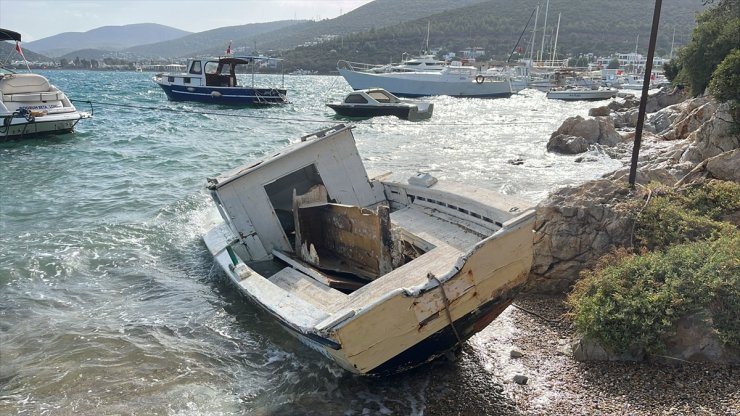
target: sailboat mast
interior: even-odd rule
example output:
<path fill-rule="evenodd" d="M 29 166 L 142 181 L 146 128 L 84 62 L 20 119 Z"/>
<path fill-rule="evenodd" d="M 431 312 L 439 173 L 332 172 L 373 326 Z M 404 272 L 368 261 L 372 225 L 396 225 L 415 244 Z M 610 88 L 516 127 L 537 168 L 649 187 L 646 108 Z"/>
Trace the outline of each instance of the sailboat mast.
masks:
<path fill-rule="evenodd" d="M 426 47 L 425 54 L 428 54 L 429 52 L 429 45 L 430 27 L 430 21 L 428 21 L 427 33 L 426 40 Z"/>
<path fill-rule="evenodd" d="M 551 57 L 551 66 L 554 66 L 554 62 L 556 58 L 556 54 L 557 44 L 559 32 L 559 28 L 561 16 L 561 12 L 558 15 L 558 20 L 556 32 L 555 37 L 554 45 Z"/>
<path fill-rule="evenodd" d="M 673 32 L 672 43 L 671 45 L 670 58 L 668 58 L 672 60 L 674 48 L 675 38 L 675 28 L 674 26 Z"/>
<path fill-rule="evenodd" d="M 538 19 L 539 7 L 539 3 L 536 7 L 535 22 L 534 22 L 532 39 L 530 47 L 530 65 L 533 65 L 534 61 L 534 49 L 537 24 Z"/>
<path fill-rule="evenodd" d="M 538 60 L 543 60 L 546 31 L 546 27 L 547 19 L 549 8 L 549 0 L 547 0 L 546 5 L 545 15 L 543 27 L 543 31 L 541 48 Z"/>

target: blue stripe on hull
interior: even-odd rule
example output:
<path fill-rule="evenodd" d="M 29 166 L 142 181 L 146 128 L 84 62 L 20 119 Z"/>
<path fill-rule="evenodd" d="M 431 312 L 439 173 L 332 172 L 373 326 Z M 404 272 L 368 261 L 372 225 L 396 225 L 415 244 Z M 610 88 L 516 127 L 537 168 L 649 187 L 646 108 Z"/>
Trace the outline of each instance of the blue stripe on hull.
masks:
<path fill-rule="evenodd" d="M 174 85 L 166 85 L 158 84 L 163 89 L 169 100 L 174 101 L 191 101 L 216 104 L 231 105 L 259 105 L 282 104 L 287 103 L 285 96 L 287 92 L 285 89 L 253 88 L 240 88 L 236 90 L 229 88 L 189 87 Z M 218 92 L 221 96 L 214 96 L 212 92 Z M 193 88 L 195 91 L 188 91 L 188 88 Z"/>

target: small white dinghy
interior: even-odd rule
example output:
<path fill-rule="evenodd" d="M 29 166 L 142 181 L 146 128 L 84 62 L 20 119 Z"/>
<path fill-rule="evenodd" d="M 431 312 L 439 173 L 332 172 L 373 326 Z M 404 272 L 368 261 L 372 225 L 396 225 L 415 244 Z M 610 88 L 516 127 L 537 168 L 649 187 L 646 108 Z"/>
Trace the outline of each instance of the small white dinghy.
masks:
<path fill-rule="evenodd" d="M 535 213 L 528 202 L 465 184 L 437 182 L 431 175 L 419 174 L 408 180 L 389 174 L 368 178 L 349 126 L 339 125 L 304 137 L 280 151 L 207 181 L 208 187 L 222 217 L 203 238 L 215 260 L 240 292 L 271 315 L 301 341 L 352 372 L 362 374 L 390 374 L 417 366 L 455 349 L 486 326 L 508 306 L 527 278 L 533 257 L 533 228 Z"/>
<path fill-rule="evenodd" d="M 415 100 L 401 99 L 381 88 L 374 88 L 355 91 L 349 94 L 340 102 L 327 103 L 327 106 L 331 108 L 340 116 L 360 118 L 368 118 L 378 116 L 395 116 L 401 119 L 412 121 L 417 121 L 427 119 L 431 117 L 433 112 L 433 103 Z"/>
<path fill-rule="evenodd" d="M 617 96 L 618 90 L 611 88 L 590 88 L 578 86 L 567 86 L 565 87 L 559 87 L 550 89 L 546 94 L 547 99 L 553 99 L 571 101 L 590 101 L 605 100 L 613 98 Z"/>

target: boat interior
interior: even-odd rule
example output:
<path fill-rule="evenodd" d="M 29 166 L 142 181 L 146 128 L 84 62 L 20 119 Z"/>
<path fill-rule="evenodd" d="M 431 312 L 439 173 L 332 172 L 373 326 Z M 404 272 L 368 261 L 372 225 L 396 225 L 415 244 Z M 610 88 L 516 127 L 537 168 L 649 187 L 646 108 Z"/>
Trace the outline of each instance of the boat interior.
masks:
<path fill-rule="evenodd" d="M 425 188 L 421 188 L 414 193 L 390 183 L 384 185 L 384 191 L 393 197 L 367 207 L 332 203 L 314 167 L 307 167 L 299 173 L 289 175 L 266 187 L 284 232 L 293 247 L 292 251 L 272 250 L 272 260 L 252 262 L 248 265 L 271 282 L 327 313 L 336 312 L 349 303 L 355 306 L 372 303 L 381 296 L 396 289 L 423 284 L 429 280 L 429 272 L 438 277 L 448 273 L 459 258 L 467 253 L 478 243 L 502 228 L 506 215 L 500 212 L 495 220 L 490 213 L 471 200 L 446 201 Z M 294 191 L 291 199 L 286 200 L 285 189 L 306 189 L 302 195 Z"/>
<path fill-rule="evenodd" d="M 43 104 L 46 110 L 56 107 L 62 107 L 68 103 L 65 94 L 50 84 L 46 78 L 37 74 L 10 74 L 0 77 L 0 92 L 2 101 L 9 111 L 13 111 L 21 106 L 27 107 L 33 103 Z"/>

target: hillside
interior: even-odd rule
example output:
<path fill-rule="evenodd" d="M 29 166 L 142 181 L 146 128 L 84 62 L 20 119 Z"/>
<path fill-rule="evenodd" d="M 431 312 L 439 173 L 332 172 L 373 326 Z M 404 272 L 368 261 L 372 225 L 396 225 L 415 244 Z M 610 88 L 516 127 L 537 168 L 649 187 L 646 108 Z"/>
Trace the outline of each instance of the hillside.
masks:
<path fill-rule="evenodd" d="M 22 61 L 22 57 L 18 53 L 15 48 L 15 43 L 4 41 L 0 43 L 0 65 L 9 63 L 13 61 Z M 22 43 L 22 49 L 26 58 L 30 61 L 37 62 L 51 62 L 52 59 L 44 55 L 39 54 L 27 49 L 25 44 Z"/>
<path fill-rule="evenodd" d="M 395 0 L 376 0 L 333 19 L 327 19 L 319 21 L 284 21 L 243 25 L 216 29 L 189 35 L 175 40 L 128 48 L 125 52 L 144 57 L 157 58 L 174 58 L 201 55 L 221 55 L 229 41 L 233 41 L 233 48 L 237 49 L 241 48 L 251 53 L 255 44 L 260 51 L 292 49 L 307 42 L 314 41 L 324 35 L 344 35 L 397 24 L 453 9 L 479 3 L 485 0 L 458 0 L 454 3 L 447 0 L 406 0 L 402 3 Z"/>
<path fill-rule="evenodd" d="M 402 53 L 418 53 L 426 35 L 427 23 L 431 25 L 430 46 L 456 52 L 468 47 L 485 47 L 488 56 L 503 59 L 508 58 L 538 1 L 524 0 L 517 2 L 506 0 L 490 0 L 475 5 L 383 28 L 346 36 L 341 39 L 308 47 L 300 47 L 285 53 L 286 67 L 316 69 L 325 73 L 334 70 L 337 60 L 342 59 L 361 62 L 382 63 L 399 60 Z M 559 12 L 561 17 L 557 48 L 558 56 L 577 55 L 581 53 L 610 54 L 616 52 L 634 52 L 636 44 L 639 53 L 646 54 L 652 20 L 653 5 L 639 0 L 550 0 L 545 51 L 550 51 Z M 670 52 L 674 28 L 677 47 L 686 43 L 695 24 L 695 13 L 703 8 L 701 0 L 676 0 L 663 3 L 656 54 L 667 56 Z M 519 45 L 525 49 L 524 55 L 528 57 L 532 34 L 532 22 Z M 544 11 L 541 7 L 535 51 L 541 48 Z"/>
<path fill-rule="evenodd" d="M 314 22 L 279 33 L 274 33 L 258 44 L 264 49 L 290 49 L 316 39 L 323 35 L 347 35 L 353 33 L 363 32 L 374 28 L 377 30 L 382 28 L 399 24 L 440 13 L 449 12 L 485 1 L 486 0 L 458 0 L 454 1 L 444 0 L 405 0 L 401 2 L 397 0 L 376 0 L 352 11 L 333 19 Z"/>
<path fill-rule="evenodd" d="M 262 34 L 278 32 L 287 28 L 304 24 L 306 22 L 293 20 L 286 20 L 266 23 L 257 23 L 220 28 L 192 34 L 176 39 L 159 42 L 127 48 L 123 52 L 134 56 L 156 58 L 172 58 L 202 55 L 216 55 L 223 54 L 229 42 L 233 41 L 232 48 L 235 50 L 246 45 L 252 47 L 254 39 L 260 39 Z"/>
<path fill-rule="evenodd" d="M 105 26 L 85 32 L 67 32 L 23 44 L 26 48 L 54 57 L 65 55 L 76 50 L 87 49 L 99 49 L 113 51 L 117 51 L 137 45 L 147 44 L 164 40 L 169 40 L 179 38 L 189 34 L 190 32 L 158 24 L 143 23 L 120 26 Z"/>

